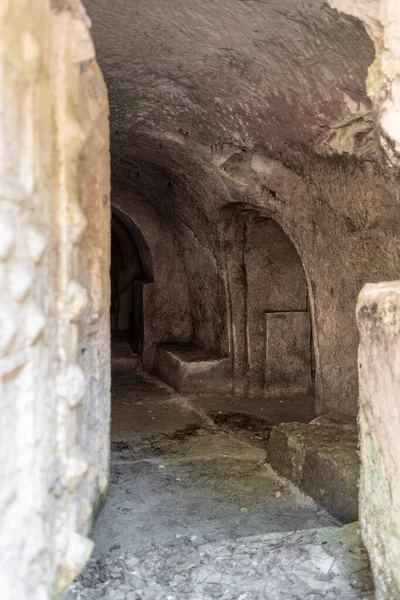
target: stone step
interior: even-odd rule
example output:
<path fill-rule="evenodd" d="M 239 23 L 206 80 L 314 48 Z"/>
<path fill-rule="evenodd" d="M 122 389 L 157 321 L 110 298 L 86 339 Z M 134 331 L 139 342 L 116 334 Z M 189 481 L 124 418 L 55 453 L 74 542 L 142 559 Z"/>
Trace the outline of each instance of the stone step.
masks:
<path fill-rule="evenodd" d="M 356 423 L 327 415 L 318 418 L 308 424 L 294 423 L 281 424 L 272 429 L 267 446 L 267 460 L 276 472 L 288 479 L 344 523 L 356 521 L 358 517 L 358 482 L 359 474 L 358 433 Z"/>
<path fill-rule="evenodd" d="M 208 351 L 193 343 L 166 343 L 157 345 L 155 365 L 155 373 L 161 380 L 169 385 L 179 393 L 184 393 L 218 391 L 227 391 L 230 384 L 230 376 L 231 362 L 229 358 L 218 358 Z"/>

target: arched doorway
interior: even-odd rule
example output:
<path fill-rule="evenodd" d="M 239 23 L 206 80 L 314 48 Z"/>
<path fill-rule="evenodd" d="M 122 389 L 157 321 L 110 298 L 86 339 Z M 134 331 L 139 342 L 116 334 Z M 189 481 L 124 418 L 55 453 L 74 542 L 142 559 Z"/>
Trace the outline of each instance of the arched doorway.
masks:
<path fill-rule="evenodd" d="M 230 353 L 232 357 L 234 386 L 237 391 L 246 389 L 254 394 L 285 391 L 307 393 L 313 389 L 314 365 L 307 281 L 299 254 L 290 239 L 277 222 L 262 213 L 258 207 L 240 204 L 227 207 L 224 229 L 224 246 L 227 296 L 230 325 Z"/>
<path fill-rule="evenodd" d="M 129 343 L 133 351 L 140 357 L 143 351 L 144 337 L 143 306 L 143 284 L 153 281 L 153 272 L 150 251 L 142 234 L 135 224 L 125 215 L 116 209 L 113 208 L 111 226 L 111 265 L 110 269 L 111 285 L 111 307 L 110 312 L 112 341 L 122 340 Z"/>

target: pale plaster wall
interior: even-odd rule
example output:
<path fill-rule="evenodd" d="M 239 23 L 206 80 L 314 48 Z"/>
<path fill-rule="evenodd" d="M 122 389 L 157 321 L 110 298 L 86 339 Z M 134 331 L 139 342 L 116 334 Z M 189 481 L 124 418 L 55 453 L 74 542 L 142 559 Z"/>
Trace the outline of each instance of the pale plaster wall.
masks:
<path fill-rule="evenodd" d="M 65 586 L 80 571 L 91 550 L 92 544 L 87 537 L 96 510 L 107 488 L 109 444 L 109 197 L 108 106 L 106 90 L 96 62 L 85 13 L 78 1 L 63 2 L 8 0 L 0 4 L 0 390 L 1 402 L 0 439 L 0 590 L 4 600 L 43 600 L 60 597 Z"/>

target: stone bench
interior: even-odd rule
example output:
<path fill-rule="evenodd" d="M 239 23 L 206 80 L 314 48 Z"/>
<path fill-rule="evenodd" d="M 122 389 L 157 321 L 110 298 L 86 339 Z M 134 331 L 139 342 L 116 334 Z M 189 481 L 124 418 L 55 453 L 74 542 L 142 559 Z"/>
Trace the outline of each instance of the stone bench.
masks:
<path fill-rule="evenodd" d="M 207 351 L 193 343 L 171 343 L 159 344 L 157 347 L 155 363 L 155 373 L 161 380 L 169 385 L 179 393 L 226 391 L 229 387 L 231 381 L 230 376 L 231 360 L 227 358 L 217 358 Z"/>

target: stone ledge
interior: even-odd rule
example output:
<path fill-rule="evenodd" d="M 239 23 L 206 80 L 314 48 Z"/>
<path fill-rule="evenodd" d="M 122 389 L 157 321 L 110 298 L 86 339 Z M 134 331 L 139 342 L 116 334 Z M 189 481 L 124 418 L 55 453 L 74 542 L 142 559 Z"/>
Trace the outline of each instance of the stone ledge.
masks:
<path fill-rule="evenodd" d="M 318 418 L 309 424 L 292 423 L 282 424 L 273 428 L 267 446 L 267 460 L 275 471 L 290 480 L 344 523 L 356 521 L 358 517 L 358 484 L 359 472 L 358 439 L 357 425 L 353 422 L 341 420 L 328 415 Z"/>
<path fill-rule="evenodd" d="M 158 377 L 178 392 L 183 393 L 214 391 L 224 391 L 229 387 L 231 362 L 230 358 L 220 358 L 192 343 L 180 343 L 158 344 L 155 363 L 155 371 Z"/>

